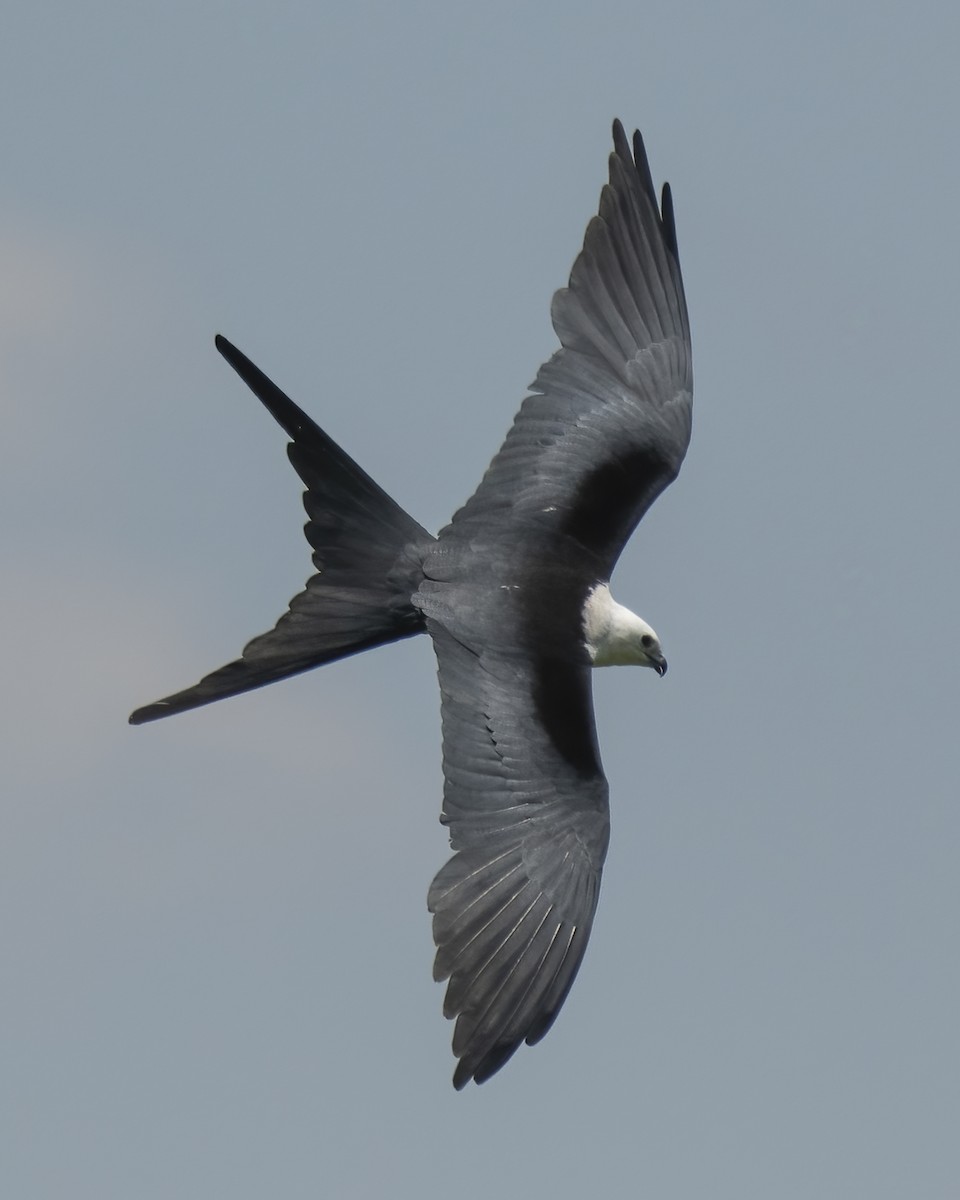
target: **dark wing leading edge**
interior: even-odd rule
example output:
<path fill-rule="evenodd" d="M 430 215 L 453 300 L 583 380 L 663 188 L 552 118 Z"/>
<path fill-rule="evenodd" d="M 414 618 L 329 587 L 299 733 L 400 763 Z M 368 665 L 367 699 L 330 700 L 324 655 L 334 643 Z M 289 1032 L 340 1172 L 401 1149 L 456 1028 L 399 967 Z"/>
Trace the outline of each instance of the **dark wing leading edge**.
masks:
<path fill-rule="evenodd" d="M 467 521 L 533 523 L 549 534 L 571 535 L 600 559 L 608 577 L 625 543 L 648 507 L 679 471 L 690 437 L 692 402 L 691 344 L 669 185 L 664 185 L 660 210 L 640 133 L 634 133 L 633 154 L 620 122 L 614 122 L 608 184 L 602 190 L 599 212 L 587 226 L 583 248 L 573 266 L 568 287 L 555 293 L 551 317 L 562 347 L 540 370 L 503 445 L 471 499 L 453 518 L 453 525 Z"/>
<path fill-rule="evenodd" d="M 475 654 L 434 621 L 427 620 L 437 653 L 441 691 L 445 779 L 443 819 L 456 853 L 434 879 L 428 898 L 436 944 L 435 979 L 449 979 L 443 1008 L 446 1017 L 457 1017 L 452 1047 L 459 1060 L 453 1083 L 460 1089 L 473 1077 L 479 1084 L 496 1072 L 524 1040 L 532 1045 L 547 1033 L 580 967 L 594 916 L 609 830 L 607 785 L 600 768 L 594 729 L 588 664 L 567 664 L 552 682 L 565 701 L 556 712 L 573 726 L 579 753 L 571 760 L 560 752 L 541 715 L 542 705 L 558 698 L 543 696 L 536 661 L 493 648 Z"/>

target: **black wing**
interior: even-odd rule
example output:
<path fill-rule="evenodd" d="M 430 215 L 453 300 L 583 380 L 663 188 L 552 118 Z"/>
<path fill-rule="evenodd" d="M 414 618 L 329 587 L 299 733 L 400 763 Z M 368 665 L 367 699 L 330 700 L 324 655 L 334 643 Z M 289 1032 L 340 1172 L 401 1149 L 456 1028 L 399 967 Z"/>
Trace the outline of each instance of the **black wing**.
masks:
<path fill-rule="evenodd" d="M 453 517 L 452 528 L 467 522 L 533 527 L 534 534 L 572 536 L 601 562 L 608 577 L 628 537 L 654 499 L 677 475 L 689 441 L 692 405 L 691 345 L 669 186 L 664 184 L 661 213 L 640 134 L 634 134 L 633 154 L 620 122 L 614 123 L 609 183 L 602 190 L 598 216 L 590 221 L 567 288 L 555 293 L 551 316 L 562 347 L 541 369 L 504 443 L 469 502 Z"/>
<path fill-rule="evenodd" d="M 437 652 L 442 699 L 445 790 L 443 815 L 455 854 L 434 881 L 429 898 L 438 950 L 434 975 L 449 979 L 444 1013 L 456 1019 L 454 1084 L 486 1080 L 523 1042 L 534 1043 L 548 1030 L 579 969 L 594 916 L 609 832 L 608 791 L 599 760 L 580 611 L 590 585 L 609 575 L 626 540 L 650 504 L 677 474 L 689 442 L 692 401 L 691 348 L 669 189 L 664 187 L 661 214 L 639 133 L 631 147 L 617 122 L 609 179 L 566 288 L 555 295 L 551 316 L 562 347 L 543 368 L 475 494 L 440 535 L 438 548 L 424 559 L 425 580 L 413 601 L 423 610 Z"/>
<path fill-rule="evenodd" d="M 481 1083 L 500 1068 L 524 1040 L 531 1045 L 547 1033 L 580 967 L 594 916 L 609 832 L 608 789 L 600 768 L 593 718 L 589 664 L 571 662 L 553 669 L 546 692 L 542 662 L 498 649 L 475 654 L 433 620 L 427 622 L 437 653 L 442 702 L 445 821 L 455 854 L 434 879 L 427 904 L 434 914 L 435 979 L 448 979 L 444 1015 L 457 1018 L 452 1048 L 459 1059 L 453 1082 L 458 1089 L 472 1078 Z M 556 721 L 568 722 L 575 734 L 576 755 L 560 751 L 565 742 Z"/>

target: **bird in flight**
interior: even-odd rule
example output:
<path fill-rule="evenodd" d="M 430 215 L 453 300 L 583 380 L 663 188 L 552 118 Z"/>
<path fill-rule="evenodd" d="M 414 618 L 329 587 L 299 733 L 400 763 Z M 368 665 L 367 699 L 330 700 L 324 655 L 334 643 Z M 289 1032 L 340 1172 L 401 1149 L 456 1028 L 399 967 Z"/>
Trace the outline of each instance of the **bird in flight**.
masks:
<path fill-rule="evenodd" d="M 566 286 L 553 297 L 551 316 L 561 347 L 540 369 L 498 453 L 472 496 L 435 538 L 421 527 L 253 363 L 221 336 L 216 347 L 289 435 L 289 459 L 305 485 L 306 533 L 316 571 L 273 629 L 251 640 L 240 657 L 190 687 L 133 712 L 130 723 L 141 724 L 229 697 L 384 643 L 423 633 L 431 637 L 438 662 L 443 740 L 444 797 L 441 817 L 454 852 L 429 888 L 438 981 L 448 980 L 443 1013 L 454 1019 L 455 1088 L 489 1079 L 523 1043 L 537 1043 L 551 1026 L 579 970 L 593 921 L 609 834 L 608 787 L 601 766 L 592 704 L 591 667 L 621 664 L 647 666 L 663 677 L 668 667 L 657 634 L 643 619 L 612 599 L 609 581 L 618 556 L 646 510 L 677 475 L 689 443 L 692 407 L 691 345 L 669 184 L 658 199 L 640 133 L 630 142 L 617 121 L 607 183 Z"/>

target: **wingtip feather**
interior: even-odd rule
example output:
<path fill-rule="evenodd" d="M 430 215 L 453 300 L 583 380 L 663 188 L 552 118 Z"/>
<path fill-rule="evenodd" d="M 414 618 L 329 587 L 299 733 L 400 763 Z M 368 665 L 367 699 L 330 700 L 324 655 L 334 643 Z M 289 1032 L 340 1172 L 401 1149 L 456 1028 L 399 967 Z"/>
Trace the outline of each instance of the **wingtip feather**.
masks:
<path fill-rule="evenodd" d="M 675 260 L 679 263 L 679 254 L 672 193 L 669 183 L 664 182 L 661 194 L 661 216 L 665 239 Z"/>
<path fill-rule="evenodd" d="M 128 717 L 128 723 L 133 726 L 138 726 L 161 718 L 168 714 L 171 710 L 170 706 L 159 701 L 136 709 Z"/>

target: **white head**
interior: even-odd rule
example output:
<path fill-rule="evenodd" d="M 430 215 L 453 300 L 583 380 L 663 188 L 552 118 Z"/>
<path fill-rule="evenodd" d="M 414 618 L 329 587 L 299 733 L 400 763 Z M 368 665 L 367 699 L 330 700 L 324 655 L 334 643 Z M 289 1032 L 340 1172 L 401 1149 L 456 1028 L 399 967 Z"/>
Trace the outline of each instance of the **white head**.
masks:
<path fill-rule="evenodd" d="M 667 664 L 662 652 L 660 640 L 653 628 L 639 616 L 612 599 L 608 584 L 599 584 L 589 593 L 584 606 L 582 620 L 585 644 L 593 666 L 622 665 L 639 665 L 651 667 L 662 677 L 666 673 Z"/>

